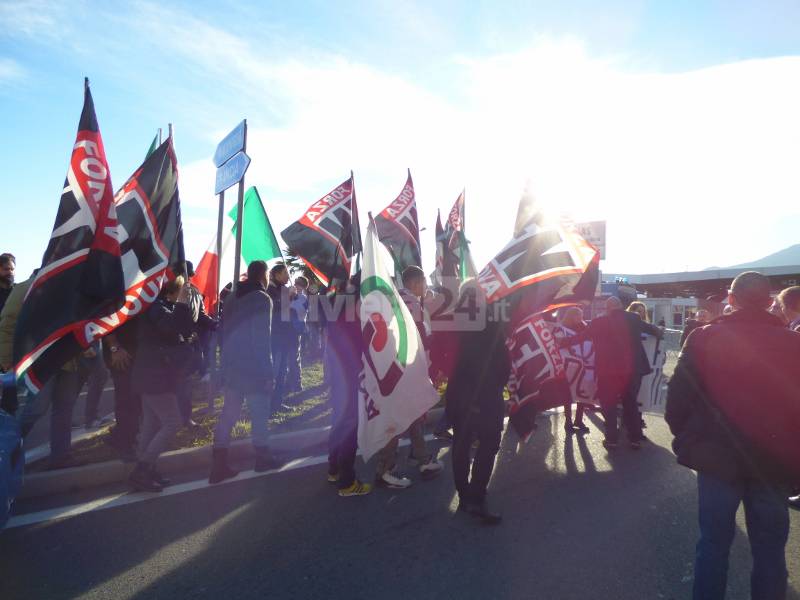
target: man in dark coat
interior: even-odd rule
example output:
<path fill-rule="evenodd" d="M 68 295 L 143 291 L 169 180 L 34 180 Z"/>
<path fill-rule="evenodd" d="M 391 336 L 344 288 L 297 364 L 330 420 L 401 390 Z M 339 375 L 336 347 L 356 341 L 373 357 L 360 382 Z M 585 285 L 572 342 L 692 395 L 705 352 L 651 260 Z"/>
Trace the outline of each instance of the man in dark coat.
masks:
<path fill-rule="evenodd" d="M 505 412 L 503 391 L 510 374 L 511 363 L 505 343 L 506 335 L 502 322 L 488 321 L 482 330 L 461 332 L 458 355 L 446 394 L 446 410 L 454 431 L 452 458 L 455 486 L 459 496 L 458 509 L 482 519 L 485 524 L 498 524 L 501 520 L 501 515 L 491 512 L 486 501 L 487 490 L 500 444 Z M 472 443 L 477 438 L 479 445 L 473 461 L 470 456 Z M 473 288 L 467 288 L 464 293 L 479 293 Z"/>
<path fill-rule="evenodd" d="M 721 600 L 725 594 L 729 552 L 736 530 L 736 511 L 743 502 L 753 560 L 751 592 L 753 598 L 785 598 L 787 575 L 784 551 L 789 532 L 787 497 L 789 487 L 800 480 L 800 444 L 796 433 L 800 430 L 800 372 L 800 334 L 787 330 L 781 320 L 766 311 L 771 304 L 769 279 L 756 272 L 745 272 L 734 279 L 728 300 L 734 311 L 695 331 L 688 337 L 669 385 L 665 417 L 674 436 L 673 446 L 679 463 L 697 471 L 700 534 L 695 561 L 694 599 Z"/>
<path fill-rule="evenodd" d="M 258 259 L 248 265 L 246 282 L 242 282 L 226 300 L 222 331 L 222 367 L 224 382 L 224 405 L 214 433 L 214 444 L 212 454 L 212 468 L 208 483 L 217 483 L 235 476 L 239 473 L 228 465 L 228 450 L 230 445 L 232 429 L 239 419 L 243 402 L 247 402 L 252 424 L 252 440 L 256 457 L 254 470 L 259 473 L 281 466 L 270 450 L 268 422 L 270 414 L 270 397 L 274 380 L 271 345 L 272 301 L 267 292 L 267 263 Z"/>
<path fill-rule="evenodd" d="M 641 336 L 645 333 L 660 338 L 663 334 L 661 329 L 644 321 L 636 313 L 624 311 L 620 300 L 612 295 L 606 302 L 606 314 L 592 320 L 586 329 L 579 334 L 559 340 L 559 347 L 568 347 L 590 339 L 594 343 L 597 384 L 597 397 L 604 415 L 605 427 L 604 447 L 614 449 L 618 443 L 617 405 L 621 403 L 623 408 L 623 420 L 631 447 L 635 449 L 640 448 L 643 439 L 642 422 L 638 408 L 637 399 L 642 377 L 652 372 L 649 361 L 642 345 Z"/>

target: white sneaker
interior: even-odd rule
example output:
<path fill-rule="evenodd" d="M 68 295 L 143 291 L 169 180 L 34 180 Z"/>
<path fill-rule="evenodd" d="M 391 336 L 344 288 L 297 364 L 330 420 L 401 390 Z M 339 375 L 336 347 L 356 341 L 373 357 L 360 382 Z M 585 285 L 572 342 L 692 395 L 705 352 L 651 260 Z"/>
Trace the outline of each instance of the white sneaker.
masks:
<path fill-rule="evenodd" d="M 376 482 L 379 485 L 392 489 L 407 489 L 412 483 L 410 479 L 386 471 Z"/>
<path fill-rule="evenodd" d="M 419 466 L 420 473 L 423 478 L 427 479 L 435 477 L 440 474 L 443 469 L 443 465 L 436 458 L 432 457 L 427 461 Z"/>

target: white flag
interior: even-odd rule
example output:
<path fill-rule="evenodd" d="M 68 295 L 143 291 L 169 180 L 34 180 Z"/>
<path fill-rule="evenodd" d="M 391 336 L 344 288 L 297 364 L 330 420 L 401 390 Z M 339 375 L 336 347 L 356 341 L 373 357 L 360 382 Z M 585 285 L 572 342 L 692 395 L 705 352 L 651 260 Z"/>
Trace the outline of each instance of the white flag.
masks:
<path fill-rule="evenodd" d="M 406 431 L 410 425 L 438 402 L 439 397 L 428 375 L 428 365 L 424 347 L 413 318 L 397 290 L 381 254 L 374 224 L 370 221 L 363 249 L 360 300 L 360 319 L 365 344 L 362 357 L 363 369 L 360 378 L 358 444 L 366 461 L 396 436 Z"/>

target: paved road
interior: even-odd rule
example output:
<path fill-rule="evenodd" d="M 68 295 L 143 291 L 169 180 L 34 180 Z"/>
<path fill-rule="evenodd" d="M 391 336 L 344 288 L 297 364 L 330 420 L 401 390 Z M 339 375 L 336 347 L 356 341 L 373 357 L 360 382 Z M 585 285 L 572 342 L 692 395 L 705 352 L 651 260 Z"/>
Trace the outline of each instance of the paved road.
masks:
<path fill-rule="evenodd" d="M 504 512 L 504 524 L 488 529 L 454 510 L 454 492 L 449 474 L 431 482 L 416 481 L 410 489 L 399 493 L 380 490 L 368 497 L 340 499 L 326 483 L 324 463 L 88 513 L 7 530 L 0 535 L 0 577 L 4 600 L 43 598 L 457 598 L 626 599 L 637 600 L 687 598 L 691 585 L 693 548 L 696 534 L 694 474 L 676 465 L 668 447 L 668 432 L 660 417 L 649 417 L 648 434 L 654 442 L 638 453 L 623 447 L 610 457 L 600 446 L 601 437 L 595 426 L 584 442 L 563 436 L 561 415 L 544 418 L 536 435 L 526 446 L 518 446 L 514 432 L 507 433 L 490 490 L 494 504 Z M 748 599 L 749 551 L 744 536 L 738 535 L 732 554 L 729 599 Z M 792 579 L 791 598 L 800 600 L 800 513 L 793 513 L 793 529 L 788 552 Z M 43 508 L 30 503 L 19 507 L 22 512 Z M 74 497 L 49 501 L 69 505 Z M 440 454 L 450 466 L 446 446 Z"/>

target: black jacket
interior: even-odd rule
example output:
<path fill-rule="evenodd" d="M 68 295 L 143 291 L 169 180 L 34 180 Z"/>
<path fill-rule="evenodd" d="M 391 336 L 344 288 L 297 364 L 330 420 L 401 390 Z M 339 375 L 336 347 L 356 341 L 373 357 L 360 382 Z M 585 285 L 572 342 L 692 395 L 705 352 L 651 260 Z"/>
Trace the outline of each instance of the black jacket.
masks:
<path fill-rule="evenodd" d="M 594 344 L 597 378 L 618 377 L 625 380 L 633 376 L 643 376 L 653 372 L 641 342 L 641 334 L 649 334 L 660 338 L 663 334 L 659 328 L 642 320 L 637 314 L 621 310 L 614 310 L 607 314 L 593 319 L 583 331 L 573 336 L 561 339 L 558 344 L 562 347 L 572 346 L 581 341 L 591 340 Z"/>
<path fill-rule="evenodd" d="M 148 310 L 138 318 L 138 345 L 133 367 L 132 376 L 135 390 L 140 393 L 174 393 L 186 374 L 186 370 L 192 359 L 192 350 L 189 345 L 183 341 L 183 333 L 192 328 L 192 314 L 187 304 L 170 302 L 163 298 L 158 298 Z"/>
<path fill-rule="evenodd" d="M 800 480 L 800 334 L 787 330 L 779 319 L 765 311 L 739 310 L 693 331 L 687 339 L 669 384 L 665 417 L 674 436 L 673 447 L 680 464 L 727 481 L 754 478 L 777 484 L 792 484 Z"/>
<path fill-rule="evenodd" d="M 458 339 L 457 358 L 446 390 L 446 407 L 448 418 L 455 424 L 471 412 L 479 412 L 481 417 L 501 424 L 505 413 L 504 408 L 503 390 L 509 379 L 511 364 L 509 354 L 505 344 L 506 336 L 501 323 L 488 321 L 483 330 L 461 332 Z"/>

